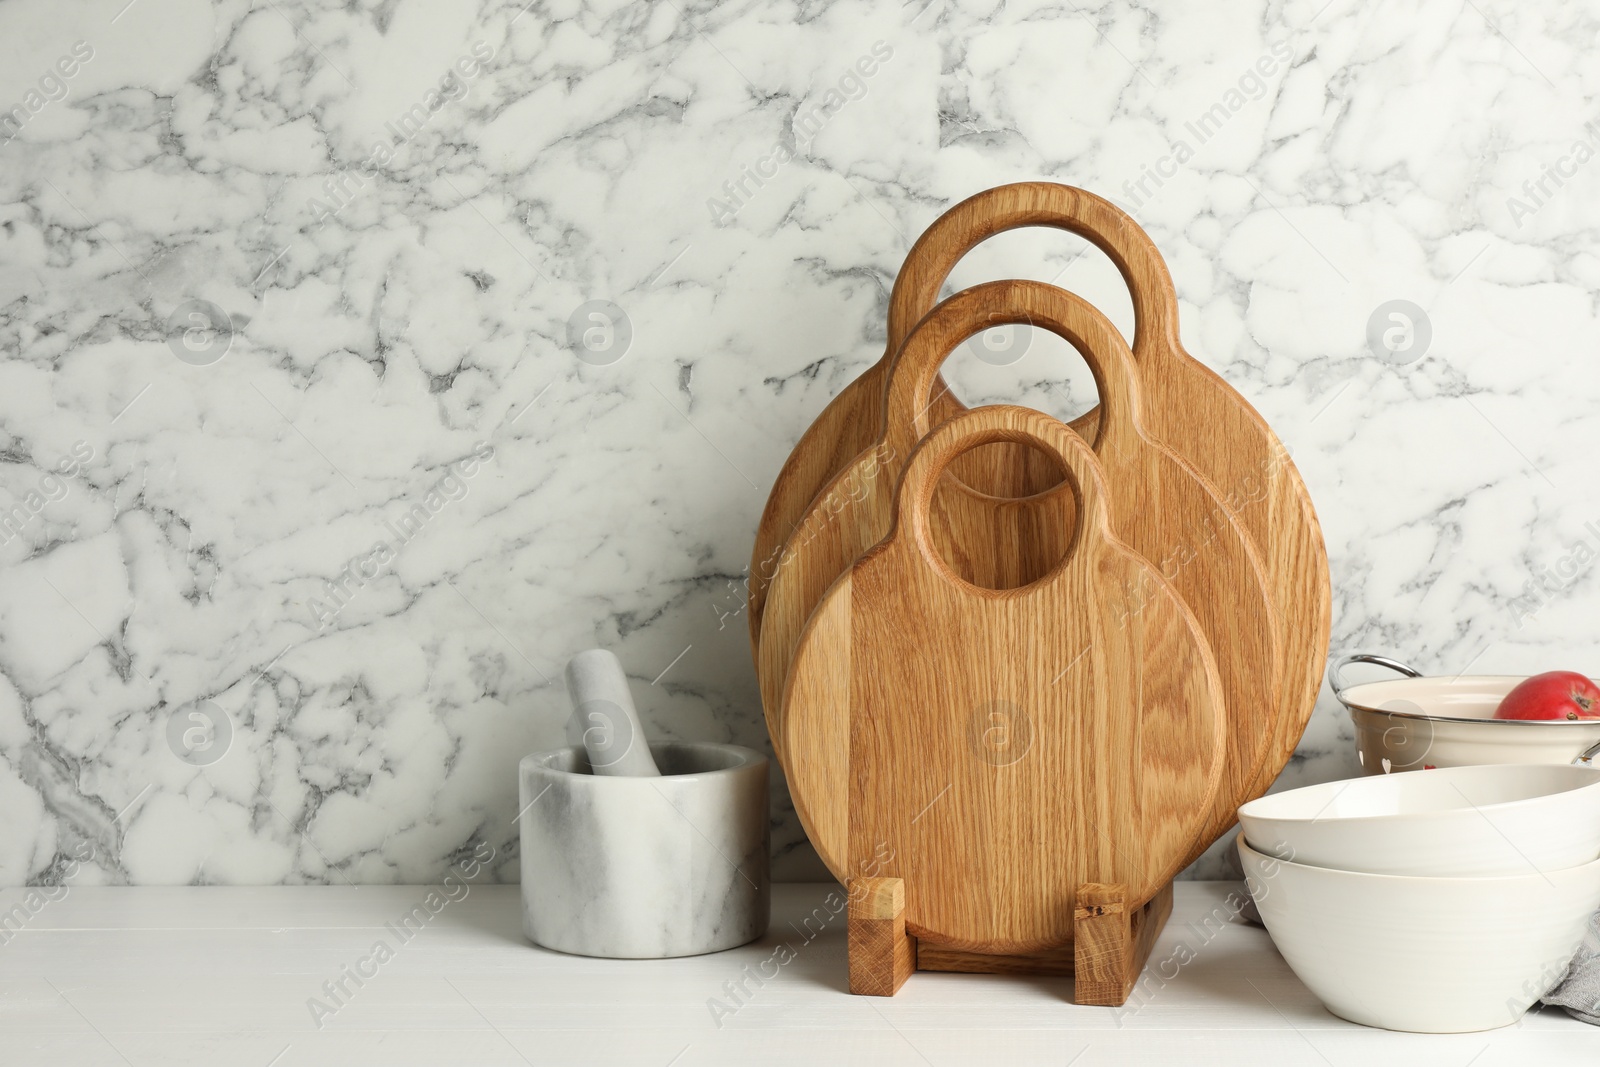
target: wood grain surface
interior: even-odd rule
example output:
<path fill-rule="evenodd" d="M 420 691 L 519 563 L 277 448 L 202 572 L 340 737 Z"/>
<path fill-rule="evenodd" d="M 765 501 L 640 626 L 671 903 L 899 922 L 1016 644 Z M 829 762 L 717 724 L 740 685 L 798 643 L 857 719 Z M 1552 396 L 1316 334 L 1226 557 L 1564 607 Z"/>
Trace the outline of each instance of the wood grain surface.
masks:
<path fill-rule="evenodd" d="M 848 882 L 848 980 L 850 992 L 858 995 L 893 996 L 917 967 L 916 940 L 906 932 L 904 883 L 900 878 L 862 877 Z"/>
<path fill-rule="evenodd" d="M 1272 701 L 1261 757 L 1233 798 L 1239 804 L 1264 792 L 1289 760 L 1314 708 L 1327 653 L 1331 603 L 1326 552 L 1310 498 L 1286 450 L 1261 417 L 1232 387 L 1185 352 L 1179 339 L 1176 293 L 1158 250 L 1133 220 L 1108 202 L 1084 190 L 1052 183 L 1031 182 L 1003 186 L 977 194 L 946 212 L 918 239 L 896 280 L 890 306 L 886 355 L 835 399 L 801 439 L 776 480 L 757 532 L 750 574 L 750 628 L 759 671 L 768 586 L 791 560 L 786 543 L 793 537 L 818 537 L 815 517 L 806 517 L 833 479 L 882 436 L 880 395 L 895 348 L 936 299 L 940 286 L 960 257 L 988 236 L 1021 226 L 1050 226 L 1076 232 L 1104 250 L 1128 283 L 1135 311 L 1134 356 L 1145 384 L 1145 411 L 1154 436 L 1182 456 L 1204 476 L 1255 547 L 1277 619 L 1280 658 L 1273 694 L 1258 694 L 1257 701 Z M 947 478 L 1004 498 L 1044 491 L 1060 477 L 1028 452 L 989 448 L 964 455 Z M 963 409 L 937 378 L 930 384 L 929 421 L 935 423 Z M 1099 409 L 1072 424 L 1088 437 L 1096 432 Z M 997 508 L 996 521 L 1003 532 L 1012 520 Z M 800 578 L 801 584 L 815 585 L 814 575 Z"/>
<path fill-rule="evenodd" d="M 844 862 L 871 857 L 881 877 L 905 880 L 905 927 L 912 936 L 976 953 L 1027 953 L 1072 941 L 1076 888 L 1089 882 L 1121 885 L 1129 908 L 1141 905 L 1162 890 L 1181 867 L 1209 814 L 1222 777 L 1224 733 L 1221 682 L 1196 618 L 1153 565 L 1113 535 L 1101 468 L 1088 444 L 1061 422 L 1029 409 L 997 405 L 965 413 L 929 434 L 908 461 L 897 495 L 891 534 L 840 578 L 814 614 L 793 664 L 786 713 L 791 788 L 813 841 L 845 831 Z M 940 557 L 931 535 L 929 508 L 939 477 L 953 457 L 973 447 L 1002 441 L 1038 448 L 1058 462 L 1078 506 L 1072 548 L 1038 581 L 1017 589 L 987 590 L 963 582 Z M 1122 404 L 1103 389 L 1114 426 Z"/>
<path fill-rule="evenodd" d="M 1113 529 L 1171 582 L 1198 617 L 1219 671 L 1229 716 L 1228 757 L 1224 786 L 1192 851 L 1195 856 L 1233 824 L 1239 795 L 1251 789 L 1271 733 L 1271 715 L 1277 710 L 1278 622 L 1259 563 L 1241 530 L 1201 478 L 1144 430 L 1138 379 L 1127 346 L 1106 319 L 1077 296 L 1039 282 L 995 282 L 975 287 L 947 300 L 919 324 L 895 362 L 888 379 L 884 438 L 837 477 L 802 520 L 801 533 L 790 540 L 770 592 L 757 668 L 775 750 L 785 759 L 783 690 L 801 633 L 827 588 L 888 531 L 892 515 L 893 481 L 930 420 L 918 403 L 948 351 L 991 322 L 1026 322 L 1062 335 L 1083 353 L 1099 384 L 1104 413 L 1094 447 L 1105 470 Z M 1073 535 L 1074 509 L 1070 485 L 1022 499 L 996 500 L 945 477 L 930 510 L 930 531 L 939 554 L 960 579 L 987 588 L 1007 588 L 1035 580 L 1060 559 Z M 840 854 L 840 839 L 812 837 L 825 861 Z M 791 776 L 791 790 L 806 788 Z"/>
<path fill-rule="evenodd" d="M 1126 1002 L 1145 965 L 1154 944 L 1172 910 L 1172 888 L 1170 884 L 1141 908 L 1126 905 L 1124 887 L 1111 885 L 1089 885 L 1080 887 L 1075 914 L 1074 959 L 1074 1000 L 1077 1004 L 1119 1006 Z"/>
<path fill-rule="evenodd" d="M 921 235 L 896 280 L 889 312 L 889 337 L 909 328 L 932 306 L 943 282 L 963 254 L 991 235 L 1022 226 L 1052 226 L 1080 234 L 1104 251 L 1127 282 L 1135 314 L 1134 355 L 1144 387 L 1145 411 L 1156 438 L 1192 464 L 1209 482 L 1246 531 L 1263 564 L 1269 594 L 1279 613 L 1282 673 L 1265 759 L 1255 770 L 1253 784 L 1238 795 L 1238 804 L 1265 792 L 1292 755 L 1314 708 L 1326 662 L 1331 616 L 1331 594 L 1325 545 L 1309 494 L 1287 451 L 1259 413 L 1227 382 L 1188 353 L 1180 342 L 1177 294 L 1160 251 L 1132 218 L 1107 201 L 1081 189 L 1043 181 L 1001 186 L 970 197 L 944 214 Z M 1072 425 L 1088 435 L 1093 413 Z M 942 396 L 937 411 L 949 409 Z"/>
<path fill-rule="evenodd" d="M 1085 190 L 1055 183 L 1029 182 L 995 187 L 962 201 L 936 220 L 910 249 L 891 291 L 885 351 L 881 358 L 833 399 L 796 445 L 776 479 L 757 530 L 750 571 L 749 621 L 753 650 L 758 647 L 766 591 L 784 543 L 799 524 L 801 515 L 826 484 L 880 435 L 881 390 L 888 366 L 913 327 L 934 305 L 941 287 L 960 258 L 988 237 L 1017 228 L 1042 225 L 1075 233 L 1098 245 L 1121 270 L 1133 293 L 1136 328 L 1155 317 L 1156 305 L 1140 293 L 1139 278 L 1151 274 L 1147 260 L 1160 258 L 1133 220 L 1110 203 Z M 951 466 L 955 478 L 991 496 L 1020 497 L 1043 491 L 1060 482 L 1059 472 L 1031 452 L 999 446 L 971 452 Z M 935 424 L 966 409 L 938 379 L 929 395 Z M 1094 433 L 1096 411 L 1072 423 L 1086 437 Z"/>
<path fill-rule="evenodd" d="M 915 970 L 1014 975 L 1074 975 L 1073 999 L 1076 1004 L 1122 1006 L 1128 999 L 1173 908 L 1173 887 L 1171 882 L 1141 907 L 1126 906 L 1123 887 L 1091 883 L 1079 887 L 1074 913 L 1073 943 L 1018 955 L 983 954 L 918 940 L 905 930 L 905 883 L 899 878 L 859 877 L 849 882 L 848 971 L 851 994 L 892 997 Z"/>

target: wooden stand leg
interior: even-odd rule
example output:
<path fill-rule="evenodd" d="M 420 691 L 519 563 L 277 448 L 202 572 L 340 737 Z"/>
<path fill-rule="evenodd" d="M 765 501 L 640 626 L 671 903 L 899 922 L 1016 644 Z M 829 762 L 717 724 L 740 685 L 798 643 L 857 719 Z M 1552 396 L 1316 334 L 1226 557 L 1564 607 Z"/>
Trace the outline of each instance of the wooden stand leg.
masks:
<path fill-rule="evenodd" d="M 1146 963 L 1155 940 L 1172 909 L 1172 889 L 1170 884 L 1141 908 L 1129 909 L 1124 900 L 1124 886 L 1092 883 L 1079 886 L 1074 917 L 1074 939 L 1075 1003 L 1086 1005 L 1120 1006 L 1125 1003 Z"/>
<path fill-rule="evenodd" d="M 864 877 L 849 881 L 848 942 L 849 991 L 855 995 L 893 996 L 916 967 L 916 942 L 905 928 L 905 892 L 902 878 Z"/>

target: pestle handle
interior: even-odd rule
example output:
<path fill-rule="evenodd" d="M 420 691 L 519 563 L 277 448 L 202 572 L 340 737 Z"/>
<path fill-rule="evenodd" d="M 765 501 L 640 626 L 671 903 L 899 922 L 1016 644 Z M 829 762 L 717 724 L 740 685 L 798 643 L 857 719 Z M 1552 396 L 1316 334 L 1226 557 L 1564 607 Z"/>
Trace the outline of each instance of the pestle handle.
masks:
<path fill-rule="evenodd" d="M 566 667 L 566 682 L 574 716 L 581 730 L 591 768 L 596 775 L 654 777 L 660 774 L 649 750 L 622 665 L 615 655 L 605 649 L 593 649 L 575 655 Z"/>

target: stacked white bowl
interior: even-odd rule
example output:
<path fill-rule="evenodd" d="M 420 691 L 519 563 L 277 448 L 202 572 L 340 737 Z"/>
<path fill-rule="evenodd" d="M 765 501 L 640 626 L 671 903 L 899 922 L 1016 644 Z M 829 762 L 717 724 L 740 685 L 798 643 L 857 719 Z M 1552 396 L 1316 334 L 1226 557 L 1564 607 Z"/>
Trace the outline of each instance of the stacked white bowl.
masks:
<path fill-rule="evenodd" d="M 1589 917 L 1600 907 L 1600 768 L 1521 764 L 1445 768 L 1333 782 L 1262 797 L 1241 807 L 1239 849 L 1250 891 L 1269 933 L 1290 967 L 1334 1014 L 1365 1025 L 1405 1031 L 1443 1033 L 1485 1030 L 1515 1023 L 1563 974 L 1582 941 Z"/>

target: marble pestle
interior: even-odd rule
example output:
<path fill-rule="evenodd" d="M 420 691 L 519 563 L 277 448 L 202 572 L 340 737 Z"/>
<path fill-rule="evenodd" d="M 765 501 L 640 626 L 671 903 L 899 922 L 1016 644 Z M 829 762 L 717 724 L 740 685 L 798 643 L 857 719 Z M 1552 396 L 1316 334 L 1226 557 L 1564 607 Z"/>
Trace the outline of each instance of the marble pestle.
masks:
<path fill-rule="evenodd" d="M 566 667 L 566 685 L 591 769 L 595 775 L 634 777 L 658 777 L 660 773 L 645 738 L 622 665 L 615 655 L 605 649 L 590 649 L 573 657 Z"/>

